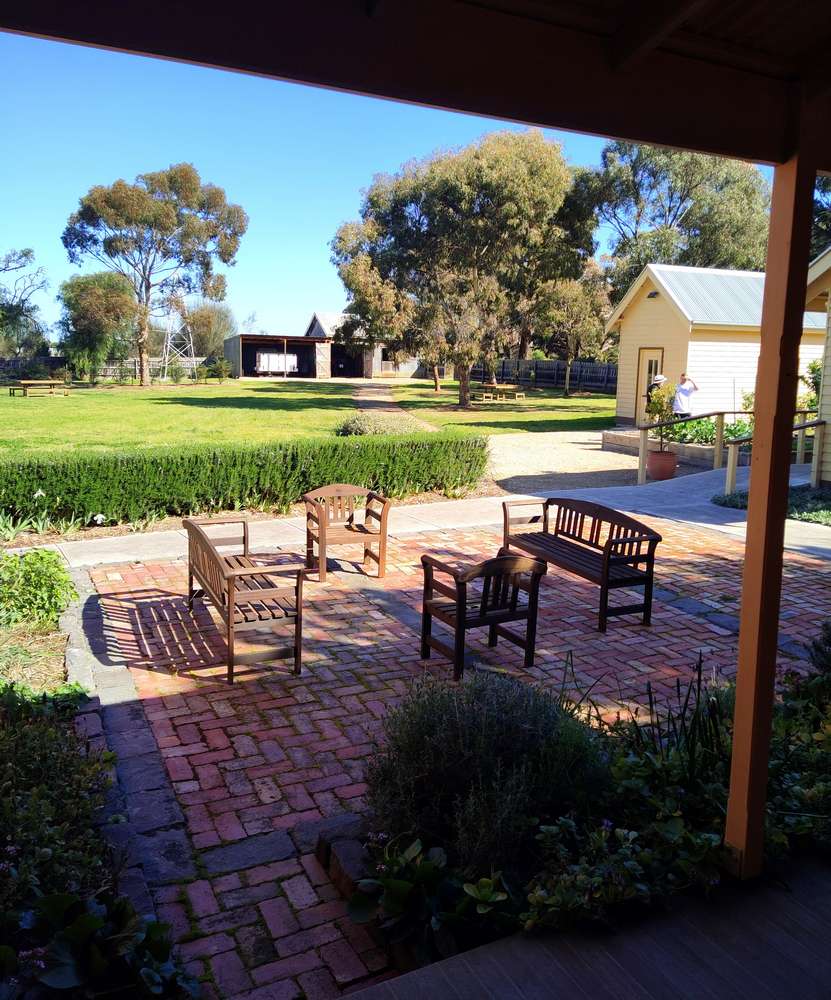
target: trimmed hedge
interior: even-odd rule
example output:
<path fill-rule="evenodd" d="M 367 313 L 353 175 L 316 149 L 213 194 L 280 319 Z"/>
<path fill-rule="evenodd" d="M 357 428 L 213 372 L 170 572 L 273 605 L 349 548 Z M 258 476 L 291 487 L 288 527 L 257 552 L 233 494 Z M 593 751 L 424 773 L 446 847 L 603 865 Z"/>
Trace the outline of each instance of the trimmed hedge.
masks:
<path fill-rule="evenodd" d="M 51 518 L 82 518 L 85 523 L 116 523 L 134 521 L 163 513 L 177 515 L 268 505 L 285 511 L 307 491 L 330 482 L 348 482 L 377 490 L 392 497 L 433 490 L 448 492 L 473 487 L 485 471 L 488 447 L 485 437 L 443 433 L 424 433 L 398 436 L 371 436 L 288 441 L 254 446 L 238 445 L 194 446 L 31 457 L 0 461 L 0 510 L 19 519 L 47 511 Z"/>

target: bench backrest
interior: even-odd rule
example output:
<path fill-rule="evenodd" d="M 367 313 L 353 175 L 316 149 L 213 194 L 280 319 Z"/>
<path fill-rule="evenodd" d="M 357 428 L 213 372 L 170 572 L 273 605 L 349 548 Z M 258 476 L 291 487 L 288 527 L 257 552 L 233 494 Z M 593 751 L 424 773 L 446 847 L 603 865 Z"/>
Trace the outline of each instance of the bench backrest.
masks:
<path fill-rule="evenodd" d="M 202 526 L 190 519 L 185 518 L 182 522 L 188 533 L 189 563 L 191 570 L 204 587 L 216 605 L 222 605 L 227 588 L 227 573 L 223 558 Z"/>
<path fill-rule="evenodd" d="M 553 535 L 566 538 L 596 549 L 602 549 L 607 541 L 655 534 L 648 526 L 616 510 L 592 502 L 562 498 L 548 498 L 547 503 L 548 525 L 547 530 Z M 620 555 L 633 554 L 637 545 L 633 541 L 630 552 L 624 544 L 617 550 Z"/>

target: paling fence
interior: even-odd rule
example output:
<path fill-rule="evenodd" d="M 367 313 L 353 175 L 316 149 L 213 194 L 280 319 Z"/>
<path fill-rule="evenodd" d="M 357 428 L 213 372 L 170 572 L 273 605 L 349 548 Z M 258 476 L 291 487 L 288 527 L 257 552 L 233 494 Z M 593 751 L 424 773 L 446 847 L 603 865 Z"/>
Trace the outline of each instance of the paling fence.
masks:
<path fill-rule="evenodd" d="M 534 384 L 545 387 L 564 387 L 567 366 L 565 361 L 556 359 L 550 360 L 534 360 L 500 359 L 493 368 L 498 383 L 509 383 Z M 591 362 L 574 362 L 571 367 L 570 388 L 575 391 L 585 389 L 614 392 L 617 384 L 617 365 Z M 481 364 L 473 367 L 471 378 L 475 381 L 482 381 L 491 374 Z"/>

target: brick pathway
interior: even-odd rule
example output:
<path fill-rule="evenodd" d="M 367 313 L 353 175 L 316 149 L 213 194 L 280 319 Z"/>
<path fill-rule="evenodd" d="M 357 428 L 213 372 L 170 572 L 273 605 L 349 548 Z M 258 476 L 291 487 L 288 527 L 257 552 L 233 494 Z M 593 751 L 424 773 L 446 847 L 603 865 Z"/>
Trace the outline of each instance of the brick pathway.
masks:
<path fill-rule="evenodd" d="M 342 902 L 312 853 L 319 828 L 344 822 L 363 809 L 363 767 L 386 711 L 426 669 L 417 653 L 422 551 L 453 559 L 485 557 L 496 552 L 500 538 L 494 530 L 478 529 L 391 539 L 389 574 L 384 582 L 365 577 L 356 564 L 340 561 L 325 585 L 307 583 L 303 675 L 295 679 L 281 667 L 240 667 L 234 686 L 225 685 L 224 646 L 207 611 L 190 618 L 185 606 L 186 563 L 177 561 L 102 567 L 91 571 L 101 608 L 86 618 L 88 638 L 98 658 L 118 671 L 129 667 L 153 740 L 129 705 L 109 724 L 131 820 L 138 829 L 186 830 L 195 861 L 161 868 L 151 883 L 159 916 L 171 923 L 188 967 L 208 981 L 207 996 L 253 998 L 334 997 L 384 975 L 385 958 L 362 929 L 350 925 Z M 658 591 L 651 629 L 625 618 L 613 620 L 605 637 L 595 630 L 597 589 L 568 575 L 552 574 L 543 582 L 536 667 L 522 672 L 519 650 L 507 643 L 489 650 L 485 633 L 470 635 L 473 659 L 547 685 L 561 685 L 563 657 L 573 651 L 575 683 L 605 705 L 642 703 L 647 679 L 660 694 L 674 695 L 676 679 L 687 680 L 700 650 L 708 668 L 730 675 L 735 664 L 736 624 L 743 546 L 717 533 L 651 518 L 666 540 L 659 549 Z M 831 567 L 828 562 L 787 554 L 779 654 L 781 667 L 799 663 L 802 645 L 831 613 Z M 154 752 L 164 762 L 169 783 L 149 781 Z M 448 677 L 449 665 L 435 655 L 426 667 L 433 676 Z M 264 557 L 273 562 L 296 562 L 296 552 Z M 162 854 L 167 830 L 156 833 Z"/>

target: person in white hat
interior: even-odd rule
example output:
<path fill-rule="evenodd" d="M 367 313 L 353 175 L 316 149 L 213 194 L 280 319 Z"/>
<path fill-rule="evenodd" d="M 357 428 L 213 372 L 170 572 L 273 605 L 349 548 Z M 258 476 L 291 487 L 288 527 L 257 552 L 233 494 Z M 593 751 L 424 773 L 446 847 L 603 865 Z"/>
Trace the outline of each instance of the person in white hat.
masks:
<path fill-rule="evenodd" d="M 646 403 L 648 408 L 651 401 L 653 392 L 667 382 L 666 377 L 662 374 L 656 374 L 646 389 Z"/>

